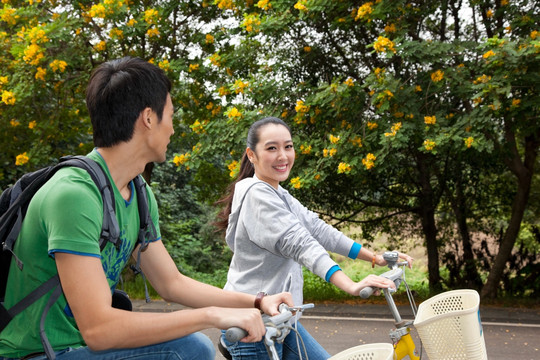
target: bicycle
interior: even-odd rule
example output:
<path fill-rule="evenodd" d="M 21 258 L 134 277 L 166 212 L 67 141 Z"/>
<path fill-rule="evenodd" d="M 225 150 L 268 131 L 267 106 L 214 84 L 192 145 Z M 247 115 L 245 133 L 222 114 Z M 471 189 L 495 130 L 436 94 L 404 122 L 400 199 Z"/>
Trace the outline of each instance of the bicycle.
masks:
<path fill-rule="evenodd" d="M 399 262 L 398 252 L 389 251 L 382 254 L 390 270 L 380 275 L 393 281 L 396 289 L 374 289 L 368 286 L 360 291 L 360 297 L 367 299 L 377 290 L 382 290 L 394 320 L 395 328 L 391 330 L 389 334 L 392 344 L 381 343 L 357 346 L 343 351 L 331 357 L 330 360 L 353 360 L 366 359 L 381 360 L 392 359 L 401 360 L 408 356 L 410 360 L 423 360 L 424 342 L 427 355 L 433 360 L 446 359 L 487 359 L 478 307 L 479 301 L 479 294 L 473 290 L 456 290 L 437 295 L 425 301 L 417 307 L 411 290 L 405 280 L 405 273 L 404 268 L 409 264 L 405 261 Z M 398 290 L 402 282 L 405 286 L 407 295 L 413 314 L 414 320 L 403 320 L 393 299 L 392 294 Z M 411 331 L 413 327 L 417 330 L 420 340 L 420 351 L 416 350 L 416 345 L 412 338 Z"/>
<path fill-rule="evenodd" d="M 274 360 L 280 360 L 278 353 L 275 347 L 275 343 L 282 343 L 290 332 L 291 331 L 297 331 L 294 327 L 290 325 L 290 321 L 296 313 L 302 312 L 306 309 L 314 307 L 314 304 L 305 304 L 303 305 L 290 307 L 284 303 L 279 306 L 280 314 L 273 316 L 269 316 L 263 313 L 262 318 L 266 328 L 266 333 L 264 337 L 264 343 L 270 358 Z M 224 336 L 229 342 L 233 343 L 239 341 L 247 335 L 247 333 L 244 329 L 237 327 L 232 327 L 227 329 Z M 228 359 L 232 359 L 220 337 L 218 344 L 218 347 L 223 356 Z M 302 346 L 307 359 L 307 352 L 301 336 L 297 336 Z"/>

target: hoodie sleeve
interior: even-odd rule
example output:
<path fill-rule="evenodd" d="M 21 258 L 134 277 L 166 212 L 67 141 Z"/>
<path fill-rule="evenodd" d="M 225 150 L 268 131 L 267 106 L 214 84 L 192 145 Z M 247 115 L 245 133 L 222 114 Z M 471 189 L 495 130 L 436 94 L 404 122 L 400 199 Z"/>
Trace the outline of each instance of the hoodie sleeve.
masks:
<path fill-rule="evenodd" d="M 328 251 L 355 259 L 361 249 L 361 245 L 343 234 L 343 233 L 319 218 L 317 214 L 311 211 L 301 204 L 297 199 L 292 196 L 285 190 L 283 190 L 285 199 L 287 200 L 291 209 L 297 216 L 299 220 L 302 224 L 319 243 Z"/>
<path fill-rule="evenodd" d="M 270 185 L 261 182 L 255 185 L 245 196 L 241 218 L 250 240 L 259 246 L 276 255 L 292 259 L 304 266 L 317 275 L 324 279 L 331 268 L 337 265 L 330 257 L 327 251 L 310 233 L 302 224 L 286 203 Z"/>

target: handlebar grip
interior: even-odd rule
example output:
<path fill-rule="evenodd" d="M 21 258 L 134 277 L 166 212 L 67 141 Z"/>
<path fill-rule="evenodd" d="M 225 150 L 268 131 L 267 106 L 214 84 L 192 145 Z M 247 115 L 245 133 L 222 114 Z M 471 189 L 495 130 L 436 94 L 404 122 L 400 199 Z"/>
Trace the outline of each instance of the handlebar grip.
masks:
<path fill-rule="evenodd" d="M 226 340 L 232 343 L 238 342 L 238 341 L 242 339 L 248 335 L 248 332 L 238 327 L 231 327 L 225 332 L 225 336 Z"/>
<path fill-rule="evenodd" d="M 372 287 L 365 287 L 360 291 L 359 296 L 364 299 L 366 299 L 370 297 L 373 294 L 374 290 Z"/>

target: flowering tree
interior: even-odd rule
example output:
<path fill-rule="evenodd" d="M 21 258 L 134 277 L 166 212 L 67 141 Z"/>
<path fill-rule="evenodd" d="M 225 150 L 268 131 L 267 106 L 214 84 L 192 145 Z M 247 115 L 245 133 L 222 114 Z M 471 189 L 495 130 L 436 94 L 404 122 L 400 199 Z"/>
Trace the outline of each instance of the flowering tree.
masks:
<path fill-rule="evenodd" d="M 297 164 L 288 186 L 294 194 L 323 214 L 339 222 L 362 223 L 363 236 L 368 238 L 381 229 L 396 238 L 418 234 L 423 236 L 428 256 L 429 280 L 432 289 L 440 285 L 440 250 L 457 238 L 460 244 L 455 253 L 463 253 L 460 269 L 472 286 L 481 287 L 482 281 L 475 264 L 477 260 L 471 233 L 495 236 L 488 224 L 495 214 L 486 210 L 496 203 L 507 225 L 483 295 L 493 295 L 518 234 L 529 192 L 540 138 L 538 117 L 537 94 L 539 49 L 536 6 L 525 1 L 425 1 L 420 3 L 404 1 L 328 1 L 316 0 L 282 1 L 246 1 L 216 0 L 215 4 L 228 20 L 206 64 L 216 76 L 207 88 L 215 92 L 202 106 L 213 110 L 217 104 L 224 108 L 223 116 L 192 119 L 192 130 L 201 137 L 193 151 L 177 156 L 175 161 L 193 169 L 218 153 L 227 164 L 232 177 L 236 174 L 246 131 L 252 121 L 266 115 L 280 116 L 292 125 L 297 152 Z M 486 192 L 498 182 L 505 184 L 504 192 L 512 186 L 513 200 L 502 194 L 486 196 Z M 504 174 L 511 174 L 516 178 L 510 182 Z M 471 221 L 488 216 L 477 224 Z"/>
<path fill-rule="evenodd" d="M 477 265 L 480 260 L 472 233 L 495 237 L 494 223 L 504 223 L 504 233 L 483 294 L 494 294 L 520 230 L 532 182 L 539 144 L 538 99 L 538 7 L 531 2 L 518 0 L 476 1 L 409 1 L 243 0 L 154 1 L 116 0 L 88 1 L 40 0 L 4 0 L 0 12 L 0 137 L 2 145 L 0 183 L 9 184 L 22 173 L 67 153 L 86 153 L 92 146 L 89 120 L 84 103 L 84 91 L 91 69 L 103 61 L 127 55 L 142 57 L 162 67 L 174 82 L 173 101 L 182 120 L 175 123 L 177 136 L 170 145 L 176 153 L 170 160 L 181 169 L 190 171 L 201 195 L 213 201 L 237 172 L 247 129 L 254 120 L 267 115 L 280 116 L 292 126 L 298 161 L 287 187 L 302 201 L 337 223 L 361 224 L 363 237 L 369 239 L 382 230 L 395 239 L 421 235 L 427 250 L 430 286 L 439 287 L 441 252 L 473 287 L 483 283 Z"/>

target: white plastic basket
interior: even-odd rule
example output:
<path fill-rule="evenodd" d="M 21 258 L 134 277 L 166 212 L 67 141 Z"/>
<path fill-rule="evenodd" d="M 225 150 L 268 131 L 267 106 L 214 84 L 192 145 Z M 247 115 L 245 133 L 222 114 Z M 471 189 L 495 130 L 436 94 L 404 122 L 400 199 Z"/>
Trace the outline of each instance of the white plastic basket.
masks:
<path fill-rule="evenodd" d="M 394 360 L 394 350 L 392 344 L 388 343 L 374 343 L 372 344 L 367 344 L 354 347 L 343 351 L 331 357 L 329 360 Z"/>
<path fill-rule="evenodd" d="M 426 352 L 430 360 L 485 360 L 487 356 L 479 309 L 480 298 L 478 293 L 474 290 L 463 289 L 445 292 L 429 299 L 420 304 L 414 325 L 424 346 Z"/>

